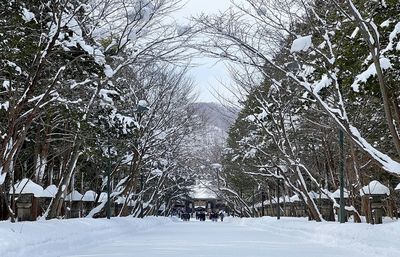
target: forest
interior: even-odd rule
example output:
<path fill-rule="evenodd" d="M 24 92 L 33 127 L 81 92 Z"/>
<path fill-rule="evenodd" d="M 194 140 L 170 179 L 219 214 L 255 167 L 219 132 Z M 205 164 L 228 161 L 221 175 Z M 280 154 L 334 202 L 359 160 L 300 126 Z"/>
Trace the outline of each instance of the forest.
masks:
<path fill-rule="evenodd" d="M 77 194 L 82 201 L 84 192 L 92 192 L 94 205 L 85 206 L 79 215 L 90 217 L 109 217 L 111 203 L 119 203 L 111 215 L 124 216 L 170 215 L 176 201 L 187 199 L 196 180 L 207 178 L 212 182 L 212 188 L 234 214 L 246 217 L 268 215 L 263 207 L 282 211 L 282 215 L 305 216 L 315 221 L 334 220 L 338 211 L 357 222 L 377 223 L 377 213 L 394 218 L 398 216 L 400 200 L 400 91 L 398 87 L 400 64 L 400 3 L 396 0 L 365 1 L 361 0 L 289 0 L 279 1 L 255 0 L 233 1 L 233 7 L 217 14 L 203 14 L 192 18 L 189 25 L 178 24 L 171 15 L 184 5 L 183 0 L 36 0 L 16 1 L 0 0 L 0 219 L 16 221 L 18 202 L 24 200 L 16 189 L 22 181 L 52 189 L 50 198 L 37 195 L 27 200 L 40 206 L 38 216 L 45 219 L 67 218 Z M 227 63 L 234 85 L 224 85 L 237 99 L 220 99 L 234 119 L 225 133 L 211 131 L 213 123 L 196 103 L 195 83 L 188 74 L 192 66 L 191 59 L 199 55 L 213 58 L 217 61 Z"/>

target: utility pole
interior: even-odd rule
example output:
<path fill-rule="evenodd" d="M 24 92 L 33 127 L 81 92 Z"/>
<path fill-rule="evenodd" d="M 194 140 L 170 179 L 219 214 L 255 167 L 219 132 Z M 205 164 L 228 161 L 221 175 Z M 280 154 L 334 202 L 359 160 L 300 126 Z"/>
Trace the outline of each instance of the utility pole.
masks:
<path fill-rule="evenodd" d="M 111 163 L 110 145 L 110 141 L 108 138 L 108 159 L 107 176 L 107 202 L 106 211 L 107 219 L 110 219 L 111 215 L 111 211 L 110 196 L 110 189 L 111 185 L 110 181 L 112 164 Z"/>
<path fill-rule="evenodd" d="M 140 175 L 140 179 L 141 195 L 142 193 L 140 204 L 140 218 L 143 218 L 143 189 L 144 185 L 143 181 L 144 183 L 143 178 L 143 173 L 142 171 Z"/>
<path fill-rule="evenodd" d="M 111 215 L 111 211 L 110 196 L 110 170 L 111 166 L 110 164 L 107 172 L 107 211 L 106 209 L 107 215 L 107 219 L 110 219 Z"/>
<path fill-rule="evenodd" d="M 265 195 L 264 191 L 262 191 L 261 195 L 261 199 L 262 203 L 261 201 L 262 211 L 262 216 L 266 215 L 265 214 L 265 209 L 264 211 L 265 206 L 264 208 Z"/>
<path fill-rule="evenodd" d="M 339 132 L 339 136 L 340 156 L 339 166 L 340 186 L 340 204 L 339 219 L 340 223 L 345 223 L 345 211 L 344 204 L 345 206 L 344 197 L 344 134 L 342 129 L 340 129 Z"/>
<path fill-rule="evenodd" d="M 144 114 L 146 112 L 149 110 L 148 103 L 144 100 L 140 100 L 138 103 L 137 107 L 134 111 L 137 115 L 137 121 L 139 125 L 138 132 L 138 137 L 135 142 L 135 146 L 137 153 L 136 159 L 137 157 L 138 159 L 135 161 L 139 161 L 139 144 L 139 140 L 142 135 L 141 121 Z M 143 218 L 144 214 L 143 201 L 144 194 L 143 196 L 144 182 L 144 176 L 143 172 L 139 167 L 140 179 L 140 218 Z"/>
<path fill-rule="evenodd" d="M 252 200 L 252 210 L 253 208 L 252 212 L 252 216 L 255 217 L 255 189 L 253 185 Z"/>
<path fill-rule="evenodd" d="M 280 198 L 279 200 L 280 196 L 280 181 L 278 177 L 277 180 L 277 218 L 279 221 L 280 217 Z"/>
<path fill-rule="evenodd" d="M 280 218 L 280 198 L 279 200 L 280 196 L 280 181 L 279 176 L 280 174 L 278 165 L 279 163 L 279 158 L 277 164 L 277 169 L 276 173 L 277 177 L 277 220 L 281 219 Z"/>

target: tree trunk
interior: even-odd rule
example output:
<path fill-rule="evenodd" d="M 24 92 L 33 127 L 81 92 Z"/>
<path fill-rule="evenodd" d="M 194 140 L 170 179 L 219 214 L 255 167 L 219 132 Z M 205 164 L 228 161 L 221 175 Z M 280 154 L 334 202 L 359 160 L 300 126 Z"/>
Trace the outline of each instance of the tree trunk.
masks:
<path fill-rule="evenodd" d="M 44 218 L 48 219 L 52 219 L 58 217 L 60 213 L 61 209 L 63 205 L 63 201 L 62 197 L 65 193 L 71 181 L 71 179 L 75 171 L 76 164 L 78 159 L 80 155 L 80 148 L 81 144 L 77 138 L 76 136 L 75 143 L 73 150 L 70 155 L 67 166 L 67 168 L 59 184 L 58 189 L 58 190 L 55 197 L 51 200 L 50 204 L 44 216 Z"/>
<path fill-rule="evenodd" d="M 364 20 L 356 10 L 352 8 L 353 4 L 351 0 L 348 0 L 349 7 L 358 24 L 358 27 L 362 33 L 363 37 L 369 48 L 369 51 L 372 57 L 373 62 L 375 66 L 377 78 L 378 78 L 379 86 L 382 98 L 386 120 L 387 125 L 391 134 L 393 143 L 395 148 L 397 152 L 398 157 L 400 157 L 400 137 L 395 128 L 394 119 L 391 108 L 391 104 L 388 93 L 387 88 L 380 62 L 380 48 L 378 36 L 373 28 L 371 24 Z M 371 35 L 373 38 L 374 42 L 371 42 Z"/>

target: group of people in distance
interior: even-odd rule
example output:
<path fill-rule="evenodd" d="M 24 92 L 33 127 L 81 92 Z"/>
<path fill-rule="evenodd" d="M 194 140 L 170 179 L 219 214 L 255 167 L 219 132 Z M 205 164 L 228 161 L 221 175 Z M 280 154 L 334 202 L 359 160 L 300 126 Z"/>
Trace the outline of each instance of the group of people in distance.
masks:
<path fill-rule="evenodd" d="M 223 220 L 225 215 L 223 211 L 218 212 L 210 212 L 209 215 L 209 219 L 214 222 L 217 222 L 219 218 L 222 223 Z M 197 220 L 204 221 L 206 220 L 206 216 L 207 216 L 205 211 L 196 211 L 195 216 Z M 178 214 L 183 221 L 189 221 L 191 217 L 191 214 L 186 212 L 181 212 L 183 213 Z"/>
<path fill-rule="evenodd" d="M 196 214 L 196 219 L 201 221 L 205 221 L 206 219 L 206 213 L 204 212 L 196 212 L 195 216 Z"/>
<path fill-rule="evenodd" d="M 209 219 L 212 221 L 217 222 L 219 217 L 221 222 L 222 222 L 224 218 L 224 214 L 222 211 L 218 213 L 216 212 L 211 212 L 209 215 Z M 196 219 L 200 220 L 201 221 L 205 221 L 206 219 L 206 213 L 204 212 L 196 212 Z"/>
<path fill-rule="evenodd" d="M 184 221 L 189 221 L 190 219 L 190 213 L 182 213 L 181 215 L 181 219 Z"/>
<path fill-rule="evenodd" d="M 216 222 L 218 221 L 218 217 L 219 215 L 217 213 L 213 212 L 211 212 L 209 216 L 209 217 L 211 221 Z"/>

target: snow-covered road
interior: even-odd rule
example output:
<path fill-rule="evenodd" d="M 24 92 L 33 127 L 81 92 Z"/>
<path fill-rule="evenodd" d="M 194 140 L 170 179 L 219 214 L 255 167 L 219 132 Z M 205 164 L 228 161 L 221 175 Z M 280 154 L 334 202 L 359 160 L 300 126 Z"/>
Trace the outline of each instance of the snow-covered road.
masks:
<path fill-rule="evenodd" d="M 220 223 L 190 221 L 192 222 L 179 222 L 161 226 L 154 230 L 145 232 L 132 231 L 132 233 L 121 238 L 110 238 L 110 241 L 95 248 L 85 249 L 77 249 L 71 253 L 59 256 L 68 257 L 92 257 L 96 256 L 121 257 L 125 256 L 146 257 L 177 257 L 181 256 L 202 257 L 259 257 L 271 256 L 280 257 L 312 257 L 345 256 L 360 257 L 377 256 L 373 253 L 367 253 L 347 244 L 340 246 L 328 241 L 324 242 L 295 225 L 291 230 L 278 225 L 275 221 L 266 223 L 262 225 L 243 222 L 229 222 Z"/>
<path fill-rule="evenodd" d="M 125 218 L 99 219 L 76 219 L 13 223 L 7 222 L 0 222 L 0 257 L 135 257 L 179 257 L 183 256 L 198 257 L 286 257 L 325 257 L 340 256 L 363 257 L 400 257 L 400 221 L 388 220 L 386 224 L 376 225 L 347 223 L 341 224 L 330 222 L 310 222 L 303 218 L 283 218 L 279 221 L 272 217 L 240 219 L 227 218 L 223 223 L 203 222 L 194 221 L 188 222 L 183 222 L 175 218 L 149 217 L 142 219 L 137 219 L 130 217 Z"/>

